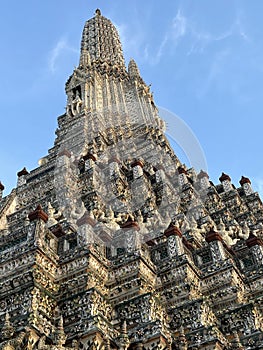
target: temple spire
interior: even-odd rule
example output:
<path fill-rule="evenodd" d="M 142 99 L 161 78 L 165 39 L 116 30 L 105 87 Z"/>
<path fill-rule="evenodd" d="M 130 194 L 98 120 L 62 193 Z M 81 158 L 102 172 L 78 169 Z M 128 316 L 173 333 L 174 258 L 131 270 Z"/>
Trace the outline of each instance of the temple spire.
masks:
<path fill-rule="evenodd" d="M 125 66 L 121 43 L 117 30 L 110 20 L 101 15 L 101 11 L 97 9 L 93 18 L 87 21 L 84 27 L 81 44 L 81 51 L 80 64 L 82 67 L 84 62 L 91 62 L 99 61 L 106 62 L 113 65 L 118 65 Z M 89 55 L 89 60 L 84 58 Z"/>

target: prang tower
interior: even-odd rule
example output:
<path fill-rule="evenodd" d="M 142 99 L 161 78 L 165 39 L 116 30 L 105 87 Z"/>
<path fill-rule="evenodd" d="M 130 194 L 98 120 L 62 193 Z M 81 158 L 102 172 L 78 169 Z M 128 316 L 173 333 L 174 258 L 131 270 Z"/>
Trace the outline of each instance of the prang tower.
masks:
<path fill-rule="evenodd" d="M 242 175 L 239 189 L 233 185 L 229 176 L 222 173 L 219 184 L 214 186 L 206 172 L 189 169 L 179 161 L 165 136 L 165 124 L 160 118 L 150 90 L 141 77 L 136 63 L 132 59 L 126 69 L 119 36 L 114 25 L 97 10 L 95 17 L 86 22 L 83 32 L 79 65 L 66 83 L 67 104 L 65 114 L 59 117 L 54 146 L 39 162 L 39 167 L 29 172 L 25 168 L 18 172 L 17 187 L 3 198 L 4 185 L 0 184 L 0 350 L 69 349 L 115 350 L 216 349 L 263 349 L 263 206 L 258 194 L 253 191 L 250 180 Z"/>

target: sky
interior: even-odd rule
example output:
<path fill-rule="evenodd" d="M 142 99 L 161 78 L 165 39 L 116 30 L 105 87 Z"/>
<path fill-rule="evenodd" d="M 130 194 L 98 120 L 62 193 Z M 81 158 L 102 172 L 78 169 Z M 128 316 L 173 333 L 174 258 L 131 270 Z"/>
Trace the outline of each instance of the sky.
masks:
<path fill-rule="evenodd" d="M 119 30 L 127 65 L 131 57 L 135 59 L 145 82 L 151 86 L 155 102 L 162 110 L 167 110 L 183 122 L 202 148 L 211 180 L 217 184 L 222 171 L 229 174 L 236 187 L 242 175 L 250 177 L 253 187 L 263 195 L 262 138 L 263 68 L 263 24 L 262 20 L 263 0 L 244 1 L 240 0 L 165 0 L 161 1 L 143 0 L 86 1 L 82 0 L 34 0 L 20 1 L 10 0 L 1 3 L 0 24 L 0 106 L 1 110 L 0 165 L 0 181 L 6 186 L 5 195 L 16 185 L 17 172 L 25 166 L 29 170 L 36 168 L 39 160 L 53 145 L 58 116 L 64 113 L 66 104 L 65 83 L 78 63 L 82 30 L 86 20 L 94 16 L 96 8 L 100 8 L 103 15 L 111 19 Z M 168 132 L 176 128 L 171 117 L 167 126 Z"/>

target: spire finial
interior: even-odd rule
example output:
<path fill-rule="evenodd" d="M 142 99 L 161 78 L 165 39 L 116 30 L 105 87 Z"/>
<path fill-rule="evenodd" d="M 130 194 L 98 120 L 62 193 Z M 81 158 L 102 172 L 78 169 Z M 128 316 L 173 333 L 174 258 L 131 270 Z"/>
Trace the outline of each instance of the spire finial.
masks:
<path fill-rule="evenodd" d="M 64 331 L 63 322 L 63 316 L 61 315 L 59 319 L 57 328 L 53 336 L 55 345 L 57 345 L 61 346 L 65 344 L 67 338 Z"/>
<path fill-rule="evenodd" d="M 116 28 L 110 20 L 101 15 L 100 9 L 97 9 L 93 18 L 89 19 L 85 24 L 82 37 L 81 44 L 81 50 L 80 65 L 85 67 L 90 65 L 88 61 L 91 63 L 96 62 L 105 62 L 109 63 L 113 66 L 118 66 L 124 70 L 126 70 L 125 66 L 123 53 L 121 44 L 118 32 Z M 90 40 L 90 35 L 91 31 L 93 33 L 92 40 Z M 89 53 L 90 57 L 88 59 L 86 54 Z M 96 29 L 94 32 L 94 27 Z"/>
<path fill-rule="evenodd" d="M 5 322 L 3 327 L 1 333 L 4 339 L 9 339 L 13 336 L 14 332 L 14 329 L 10 321 L 10 316 L 8 312 L 7 312 L 5 316 Z"/>

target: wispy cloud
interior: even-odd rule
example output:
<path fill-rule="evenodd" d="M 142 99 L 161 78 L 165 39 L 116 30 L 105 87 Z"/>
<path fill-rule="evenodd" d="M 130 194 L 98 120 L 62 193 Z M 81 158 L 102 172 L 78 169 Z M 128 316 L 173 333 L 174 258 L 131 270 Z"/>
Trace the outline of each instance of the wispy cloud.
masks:
<path fill-rule="evenodd" d="M 165 48 L 167 43 L 169 39 L 168 36 L 165 36 L 161 42 L 159 46 L 155 52 L 150 52 L 149 46 L 147 45 L 144 50 L 144 52 L 143 59 L 153 66 L 158 64 L 160 61 L 165 51 Z"/>
<path fill-rule="evenodd" d="M 146 42 L 148 36 L 145 34 L 145 30 L 141 28 L 134 32 L 130 33 L 128 31 L 128 27 L 124 24 L 118 24 L 114 23 L 120 35 L 124 50 L 126 55 L 130 56 L 131 54 L 141 59 L 142 61 L 147 62 L 151 65 L 155 65 L 158 64 L 163 56 L 168 44 L 172 41 L 175 46 L 175 42 L 179 42 L 181 38 L 185 35 L 187 23 L 186 22 L 186 17 L 182 14 L 181 10 L 178 10 L 176 15 L 172 20 L 169 26 L 167 31 L 163 33 L 159 42 L 155 43 L 154 48 L 150 45 L 148 41 Z"/>
<path fill-rule="evenodd" d="M 181 10 L 178 10 L 176 16 L 173 18 L 172 23 L 169 27 L 169 28 L 164 34 L 155 52 L 149 52 L 149 47 L 147 46 L 145 47 L 144 54 L 144 60 L 149 62 L 152 65 L 156 65 L 159 63 L 163 56 L 165 52 L 167 45 L 168 45 L 172 42 L 173 46 L 175 47 L 185 35 L 187 32 L 187 21 L 186 17 L 182 14 Z"/>
<path fill-rule="evenodd" d="M 76 53 L 78 53 L 78 50 L 70 46 L 65 38 L 60 38 L 54 47 L 51 51 L 49 57 L 48 66 L 49 70 L 51 73 L 55 73 L 57 69 L 57 62 L 59 58 L 62 54 L 63 52 L 68 51 Z"/>
<path fill-rule="evenodd" d="M 214 43 L 217 42 L 223 41 L 231 37 L 235 37 L 240 38 L 245 41 L 249 43 L 249 37 L 244 28 L 242 22 L 240 15 L 237 15 L 236 19 L 232 23 L 227 30 L 222 31 L 217 34 L 212 33 L 203 31 L 199 29 L 196 23 L 190 22 L 188 23 L 188 27 L 189 33 L 192 38 L 192 42 L 189 52 L 188 50 L 188 55 L 202 53 L 204 52 L 204 50 Z"/>
<path fill-rule="evenodd" d="M 172 25 L 172 32 L 173 40 L 176 42 L 182 38 L 186 33 L 188 24 L 187 18 L 183 15 L 181 10 L 179 9 L 177 12 L 176 16 L 173 18 Z"/>
<path fill-rule="evenodd" d="M 187 32 L 187 18 L 183 15 L 181 10 L 179 9 L 177 12 L 176 16 L 172 19 L 172 24 L 166 33 L 165 32 L 163 38 L 161 41 L 155 53 L 147 56 L 151 57 L 150 62 L 150 64 L 155 65 L 159 63 L 162 57 L 165 52 L 166 46 L 172 41 L 173 46 L 175 47 L 186 34 Z"/>
<path fill-rule="evenodd" d="M 230 54 L 230 53 L 229 49 L 222 49 L 221 51 L 217 52 L 212 61 L 210 67 L 207 71 L 208 71 L 208 75 L 207 76 L 204 80 L 204 82 L 203 86 L 199 86 L 197 92 L 197 96 L 198 98 L 202 98 L 208 92 L 211 87 L 212 84 L 216 84 L 220 80 L 222 73 L 222 68 L 225 67 L 226 62 Z"/>
<path fill-rule="evenodd" d="M 116 25 L 120 34 L 126 54 L 130 55 L 131 53 L 143 61 L 153 65 L 158 65 L 166 52 L 173 54 L 179 45 L 183 44 L 186 51 L 186 55 L 202 54 L 211 47 L 214 43 L 224 41 L 231 37 L 240 38 L 245 41 L 249 41 L 249 37 L 244 28 L 241 15 L 239 13 L 227 29 L 214 33 L 201 29 L 199 23 L 190 17 L 186 16 L 182 8 L 179 8 L 168 24 L 167 28 L 159 37 L 159 42 L 155 42 L 154 48 L 149 42 L 146 42 L 147 36 L 142 28 L 138 28 L 136 32 L 129 33 L 125 24 Z"/>

